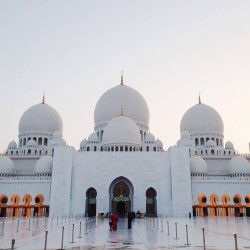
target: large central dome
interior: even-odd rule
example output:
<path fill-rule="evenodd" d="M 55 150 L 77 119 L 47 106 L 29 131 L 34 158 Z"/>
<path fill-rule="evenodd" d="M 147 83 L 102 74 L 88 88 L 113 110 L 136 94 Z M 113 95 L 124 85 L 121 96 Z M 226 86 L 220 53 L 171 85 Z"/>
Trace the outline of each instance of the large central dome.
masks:
<path fill-rule="evenodd" d="M 135 123 L 144 125 L 148 127 L 149 121 L 149 110 L 146 101 L 140 93 L 134 89 L 125 85 L 119 85 L 110 89 L 103 94 L 100 98 L 96 105 L 94 114 L 94 118 L 95 126 L 106 124 L 118 115 L 121 107 L 125 110 L 126 116 L 133 120 Z"/>
<path fill-rule="evenodd" d="M 63 127 L 62 119 L 61 118 L 59 114 L 55 109 L 48 105 L 44 103 L 40 103 L 40 104 L 35 105 L 28 109 L 22 116 L 19 123 L 19 134 L 30 132 L 44 132 L 53 134 L 56 131 L 62 131 Z"/>
<path fill-rule="evenodd" d="M 192 135 L 192 134 L 197 133 L 214 133 L 218 134 L 223 135 L 224 129 L 223 121 L 220 115 L 216 110 L 209 106 L 201 103 L 195 105 L 186 111 L 182 118 L 180 126 L 180 132 L 187 131 Z"/>

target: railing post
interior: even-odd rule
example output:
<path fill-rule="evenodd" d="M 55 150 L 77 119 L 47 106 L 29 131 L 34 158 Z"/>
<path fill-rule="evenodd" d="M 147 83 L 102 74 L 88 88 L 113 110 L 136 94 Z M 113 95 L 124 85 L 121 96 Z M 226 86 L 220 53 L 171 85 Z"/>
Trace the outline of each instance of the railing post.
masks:
<path fill-rule="evenodd" d="M 178 239 L 177 230 L 177 222 L 175 222 L 175 227 L 176 231 L 175 229 L 176 233 L 176 238 L 174 239 Z"/>
<path fill-rule="evenodd" d="M 163 220 L 161 218 L 161 232 L 163 232 Z"/>
<path fill-rule="evenodd" d="M 238 250 L 237 238 L 237 234 L 234 234 L 235 244 L 235 250 Z"/>
<path fill-rule="evenodd" d="M 60 250 L 65 250 L 63 248 L 64 234 L 64 227 L 62 227 L 62 235 L 61 242 L 61 246 Z"/>
<path fill-rule="evenodd" d="M 203 236 L 203 249 L 206 250 L 205 241 L 205 232 L 204 228 L 202 228 Z"/>
<path fill-rule="evenodd" d="M 45 243 L 44 250 L 47 250 L 47 241 L 48 231 L 46 231 L 45 234 Z"/>
<path fill-rule="evenodd" d="M 188 243 L 184 244 L 188 246 L 192 244 L 189 244 L 188 233 L 188 225 L 186 225 L 186 238 L 187 242 Z"/>
<path fill-rule="evenodd" d="M 80 220 L 79 233 L 79 237 L 77 238 L 82 238 L 81 233 L 81 222 Z"/>
<path fill-rule="evenodd" d="M 72 241 L 69 243 L 75 243 L 74 240 L 74 225 L 73 223 L 72 230 Z"/>
<path fill-rule="evenodd" d="M 169 230 L 169 221 L 167 221 L 167 226 L 168 234 L 166 235 L 170 235 Z"/>

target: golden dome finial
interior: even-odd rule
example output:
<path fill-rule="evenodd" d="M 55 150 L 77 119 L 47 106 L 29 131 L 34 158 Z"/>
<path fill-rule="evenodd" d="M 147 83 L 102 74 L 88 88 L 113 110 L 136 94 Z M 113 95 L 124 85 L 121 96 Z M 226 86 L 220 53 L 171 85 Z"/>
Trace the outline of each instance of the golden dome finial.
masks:
<path fill-rule="evenodd" d="M 124 71 L 121 71 L 121 80 L 120 85 L 124 85 L 123 78 Z"/>
<path fill-rule="evenodd" d="M 43 93 L 42 104 L 45 104 L 45 92 Z"/>
<path fill-rule="evenodd" d="M 200 94 L 202 93 L 198 92 L 199 95 L 198 100 L 198 104 L 201 104 L 201 99 Z"/>
<path fill-rule="evenodd" d="M 124 116 L 124 111 L 122 105 L 121 108 L 120 116 Z"/>

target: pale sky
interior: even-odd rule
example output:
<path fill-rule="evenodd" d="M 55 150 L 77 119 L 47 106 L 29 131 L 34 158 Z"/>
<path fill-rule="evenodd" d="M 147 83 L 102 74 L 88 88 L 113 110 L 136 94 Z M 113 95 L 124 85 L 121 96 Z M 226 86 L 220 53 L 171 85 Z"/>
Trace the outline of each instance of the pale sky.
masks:
<path fill-rule="evenodd" d="M 100 95 L 120 82 L 120 71 L 124 71 L 125 84 L 134 88 L 142 94 L 146 100 L 150 111 L 150 132 L 163 141 L 165 150 L 176 143 L 180 136 L 179 127 L 181 119 L 186 110 L 198 102 L 198 92 L 201 92 L 202 102 L 211 106 L 219 112 L 224 122 L 224 142 L 230 140 L 240 153 L 249 153 L 250 128 L 250 0 L 236 0 L 183 1 L 151 0 L 135 0 L 80 1 L 47 0 L 40 1 L 0 0 L 0 111 L 1 117 L 0 128 L 0 152 L 4 151 L 11 140 L 18 140 L 18 123 L 23 113 L 30 107 L 41 102 L 44 90 L 46 94 L 46 102 L 57 110 L 63 119 L 64 127 L 63 135 L 68 144 L 78 149 L 81 140 L 88 137 L 93 132 L 94 122 L 94 109 Z"/>

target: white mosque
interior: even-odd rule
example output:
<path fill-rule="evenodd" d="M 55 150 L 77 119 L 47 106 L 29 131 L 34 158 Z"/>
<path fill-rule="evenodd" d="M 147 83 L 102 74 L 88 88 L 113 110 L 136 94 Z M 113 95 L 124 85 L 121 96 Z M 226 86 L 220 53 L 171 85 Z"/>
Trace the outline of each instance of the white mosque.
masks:
<path fill-rule="evenodd" d="M 18 144 L 14 141 L 10 142 L 5 154 L 0 155 L 0 217 L 35 216 L 64 216 L 82 214 L 90 216 L 115 211 L 122 215 L 133 210 L 149 216 L 163 215 L 179 217 L 196 216 L 250 216 L 250 156 L 236 154 L 233 143 L 229 142 L 224 143 L 224 127 L 222 118 L 216 110 L 200 101 L 187 110 L 180 123 L 180 138 L 174 146 L 164 150 L 162 142 L 149 132 L 149 109 L 145 100 L 141 94 L 134 89 L 124 84 L 122 75 L 120 84 L 106 91 L 97 102 L 94 113 L 94 133 L 90 134 L 88 138 L 81 141 L 79 150 L 67 145 L 62 136 L 63 124 L 61 117 L 56 110 L 43 101 L 33 106 L 24 112 L 19 122 Z"/>

